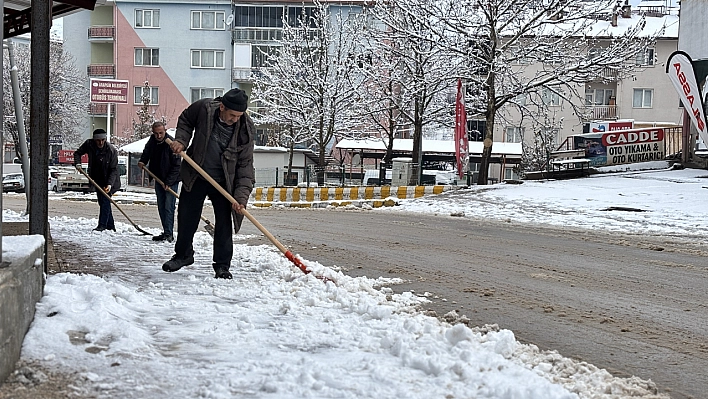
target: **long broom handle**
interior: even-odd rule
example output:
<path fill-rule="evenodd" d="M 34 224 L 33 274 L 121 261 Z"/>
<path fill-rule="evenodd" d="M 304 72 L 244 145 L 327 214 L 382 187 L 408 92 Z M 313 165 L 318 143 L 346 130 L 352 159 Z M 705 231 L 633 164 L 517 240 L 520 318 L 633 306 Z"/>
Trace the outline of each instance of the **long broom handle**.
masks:
<path fill-rule="evenodd" d="M 306 274 L 310 272 L 302 262 L 297 258 L 282 244 L 263 226 L 244 208 L 240 212 L 245 216 L 292 262 Z M 227 199 L 233 204 L 237 202 L 233 196 L 229 193 L 218 183 L 210 176 L 189 156 L 188 156 L 183 149 L 179 154 L 186 161 L 206 180 L 215 188 Z M 166 137 L 166 143 L 171 144 L 173 141 Z"/>
<path fill-rule="evenodd" d="M 128 216 L 118 205 L 105 190 L 98 185 L 82 168 L 75 168 L 78 170 L 95 186 L 97 190 L 101 192 L 124 216 L 136 229 L 144 234 L 148 235 L 151 234 L 142 229 L 134 222 Z"/>
<path fill-rule="evenodd" d="M 165 189 L 177 198 L 179 198 L 179 195 L 168 186 L 167 186 L 155 175 L 146 167 L 144 165 L 140 167 L 149 174 L 155 181 L 161 185 L 162 186 L 167 188 Z"/>
<path fill-rule="evenodd" d="M 158 183 L 164 187 L 167 187 L 167 191 L 169 192 L 177 198 L 179 199 L 179 195 L 173 190 L 168 186 L 167 186 L 153 173 L 146 167 L 144 165 L 140 167 L 145 171 Z M 211 225 L 211 222 L 205 218 L 206 217 L 200 215 L 200 217 L 203 221 L 209 225 Z"/>

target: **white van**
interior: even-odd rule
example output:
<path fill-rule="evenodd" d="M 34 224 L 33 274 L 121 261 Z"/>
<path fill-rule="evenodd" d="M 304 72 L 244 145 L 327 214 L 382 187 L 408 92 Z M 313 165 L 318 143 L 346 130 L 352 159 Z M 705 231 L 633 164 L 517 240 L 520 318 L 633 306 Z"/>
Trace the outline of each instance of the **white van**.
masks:
<path fill-rule="evenodd" d="M 364 176 L 363 181 L 363 185 L 373 185 L 377 186 L 384 185 L 391 185 L 392 169 L 386 169 L 385 179 L 383 183 L 379 182 L 379 175 L 380 171 L 377 169 L 369 169 L 371 170 L 366 170 Z"/>

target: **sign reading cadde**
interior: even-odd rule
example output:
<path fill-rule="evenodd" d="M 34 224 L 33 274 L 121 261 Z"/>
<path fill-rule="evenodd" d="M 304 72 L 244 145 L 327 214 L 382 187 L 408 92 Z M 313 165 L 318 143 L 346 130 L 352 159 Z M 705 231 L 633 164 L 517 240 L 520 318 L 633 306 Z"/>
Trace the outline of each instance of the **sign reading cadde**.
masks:
<path fill-rule="evenodd" d="M 129 81 L 124 80 L 94 79 L 90 79 L 90 101 L 94 103 L 110 103 L 127 104 L 128 102 L 129 88 Z"/>

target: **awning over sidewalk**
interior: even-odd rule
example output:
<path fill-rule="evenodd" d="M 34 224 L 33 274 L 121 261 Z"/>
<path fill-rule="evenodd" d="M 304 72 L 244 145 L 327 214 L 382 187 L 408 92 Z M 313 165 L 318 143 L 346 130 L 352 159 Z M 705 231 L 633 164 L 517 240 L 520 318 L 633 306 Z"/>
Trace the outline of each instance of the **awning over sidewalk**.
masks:
<path fill-rule="evenodd" d="M 31 25 L 32 0 L 5 0 L 3 6 L 3 29 L 4 39 L 31 32 Z M 51 5 L 52 20 L 66 15 L 84 10 L 94 10 L 96 5 L 104 5 L 107 0 L 55 0 Z"/>

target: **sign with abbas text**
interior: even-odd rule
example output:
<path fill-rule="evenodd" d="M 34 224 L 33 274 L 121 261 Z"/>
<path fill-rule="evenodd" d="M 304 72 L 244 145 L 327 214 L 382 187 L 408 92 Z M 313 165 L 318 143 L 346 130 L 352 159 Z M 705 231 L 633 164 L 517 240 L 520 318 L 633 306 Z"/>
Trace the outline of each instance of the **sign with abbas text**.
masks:
<path fill-rule="evenodd" d="M 664 128 L 649 128 L 645 129 L 620 130 L 601 133 L 592 133 L 574 136 L 574 149 L 585 149 L 585 158 L 590 159 L 590 166 L 607 166 L 663 160 L 665 156 L 665 133 Z"/>
<path fill-rule="evenodd" d="M 108 103 L 127 104 L 129 96 L 129 81 L 125 80 L 95 79 L 91 79 L 90 84 L 90 101 L 94 103 Z"/>

